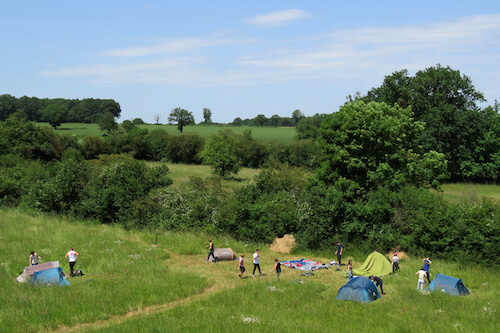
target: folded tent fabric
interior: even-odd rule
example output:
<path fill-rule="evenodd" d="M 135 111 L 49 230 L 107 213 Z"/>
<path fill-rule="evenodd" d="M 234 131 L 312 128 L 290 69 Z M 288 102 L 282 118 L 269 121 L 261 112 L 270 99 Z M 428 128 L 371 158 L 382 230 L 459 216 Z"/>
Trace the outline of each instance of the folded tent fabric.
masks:
<path fill-rule="evenodd" d="M 353 274 L 356 275 L 366 276 L 370 275 L 377 276 L 384 276 L 392 273 L 392 266 L 389 260 L 382 254 L 378 252 L 372 252 L 367 258 L 362 266 L 356 269 L 353 269 Z"/>
<path fill-rule="evenodd" d="M 305 259 L 304 258 L 299 260 L 295 260 L 281 261 L 280 263 L 285 266 L 291 268 L 300 269 L 298 270 L 312 271 L 320 269 L 326 269 L 330 266 L 328 264 L 324 264 L 316 261 Z"/>

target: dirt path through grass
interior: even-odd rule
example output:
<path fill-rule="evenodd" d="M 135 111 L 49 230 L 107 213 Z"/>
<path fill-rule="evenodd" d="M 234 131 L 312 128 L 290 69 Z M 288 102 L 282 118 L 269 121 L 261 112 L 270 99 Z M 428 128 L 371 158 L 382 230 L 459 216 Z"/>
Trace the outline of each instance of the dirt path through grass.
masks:
<path fill-rule="evenodd" d="M 169 266 L 169 270 L 173 275 L 177 272 L 187 272 L 207 277 L 210 286 L 199 293 L 180 299 L 166 303 L 148 306 L 130 311 L 124 314 L 112 316 L 110 318 L 90 323 L 85 323 L 72 326 L 61 326 L 54 330 L 47 331 L 49 332 L 75 332 L 84 331 L 87 329 L 100 329 L 108 327 L 112 325 L 119 324 L 131 319 L 149 316 L 178 307 L 183 306 L 205 299 L 211 295 L 226 289 L 231 289 L 241 284 L 248 282 L 247 279 L 239 279 L 237 269 L 237 261 L 215 263 L 205 263 L 205 255 L 178 255 L 166 249 L 164 250 L 172 256 L 164 262 Z M 333 269 L 316 271 L 314 276 L 310 277 L 303 277 L 304 272 L 292 269 L 284 268 L 282 275 L 282 281 L 290 281 L 298 279 L 314 279 L 326 284 L 342 284 L 346 282 L 342 275 L 342 271 L 337 271 Z M 261 262 L 262 272 L 266 275 L 262 278 L 270 282 L 277 278 L 274 273 L 268 273 L 273 266 L 273 258 L 279 254 L 272 252 L 266 252 L 264 256 L 261 255 Z M 245 264 L 247 268 L 246 277 L 251 277 L 253 266 L 251 262 L 252 253 L 246 253 Z M 285 257 L 279 260 L 298 259 L 291 256 Z M 327 258 L 315 259 L 324 262 L 328 262 Z"/>

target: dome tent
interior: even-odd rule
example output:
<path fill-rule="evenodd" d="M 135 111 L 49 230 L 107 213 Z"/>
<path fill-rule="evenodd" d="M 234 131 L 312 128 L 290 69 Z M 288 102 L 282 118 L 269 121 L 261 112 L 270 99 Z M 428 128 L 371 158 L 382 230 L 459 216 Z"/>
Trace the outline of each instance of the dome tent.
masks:
<path fill-rule="evenodd" d="M 343 286 L 339 290 L 337 294 L 336 299 L 341 300 L 346 300 L 364 303 L 368 303 L 373 301 L 381 297 L 379 293 L 375 284 L 371 280 L 366 277 L 362 276 L 358 276 L 350 280 Z"/>
<path fill-rule="evenodd" d="M 372 252 L 367 258 L 362 266 L 356 269 L 353 269 L 353 275 L 370 276 L 368 275 L 377 276 L 384 276 L 392 273 L 392 266 L 389 260 L 382 254 L 378 252 Z"/>
<path fill-rule="evenodd" d="M 463 283 L 461 279 L 453 277 L 438 273 L 433 280 L 429 286 L 426 290 L 433 291 L 431 292 L 437 291 L 441 291 L 449 295 L 455 296 L 460 295 L 469 295 L 470 293 L 469 291 Z"/>

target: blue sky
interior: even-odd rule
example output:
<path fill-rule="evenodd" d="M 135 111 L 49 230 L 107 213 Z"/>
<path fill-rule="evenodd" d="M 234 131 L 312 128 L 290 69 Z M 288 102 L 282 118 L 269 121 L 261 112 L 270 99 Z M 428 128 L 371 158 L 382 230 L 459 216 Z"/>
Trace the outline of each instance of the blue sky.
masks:
<path fill-rule="evenodd" d="M 122 110 L 120 121 L 139 117 L 150 123 L 154 122 L 153 114 L 160 114 L 160 123 L 165 123 L 172 108 L 181 107 L 193 113 L 196 122 L 203 121 L 202 108 L 211 108 L 213 121 L 228 123 L 237 118 L 253 118 L 259 114 L 289 116 L 298 108 L 306 115 L 335 112 L 346 100 L 346 96 L 357 92 L 366 93 L 370 88 L 379 86 L 386 75 L 407 68 L 412 76 L 417 71 L 440 63 L 471 77 L 476 89 L 484 93 L 489 105 L 500 98 L 500 1 L 335 1 L 171 1 L 149 0 L 139 1 L 89 0 L 83 1 L 3 1 L 0 5 L 0 94 L 46 98 L 110 98 L 120 103 Z"/>

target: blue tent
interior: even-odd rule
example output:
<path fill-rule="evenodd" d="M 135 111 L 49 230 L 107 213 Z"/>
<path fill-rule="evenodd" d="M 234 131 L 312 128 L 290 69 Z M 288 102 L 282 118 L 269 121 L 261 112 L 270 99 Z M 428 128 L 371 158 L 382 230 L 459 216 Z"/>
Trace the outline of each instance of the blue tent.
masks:
<path fill-rule="evenodd" d="M 362 276 L 358 276 L 350 280 L 343 286 L 339 290 L 336 299 L 341 300 L 346 300 L 365 303 L 371 302 L 381 297 L 377 289 L 377 287 L 371 280 L 366 277 Z"/>
<path fill-rule="evenodd" d="M 39 285 L 53 285 L 66 286 L 70 285 L 70 284 L 65 277 L 60 267 L 55 267 L 53 268 L 35 272 L 30 280 L 32 284 Z"/>
<path fill-rule="evenodd" d="M 469 295 L 470 293 L 466 287 L 463 283 L 461 279 L 453 277 L 438 273 L 433 280 L 429 286 L 426 290 L 433 291 L 441 291 L 445 293 L 453 296 L 462 295 Z"/>

